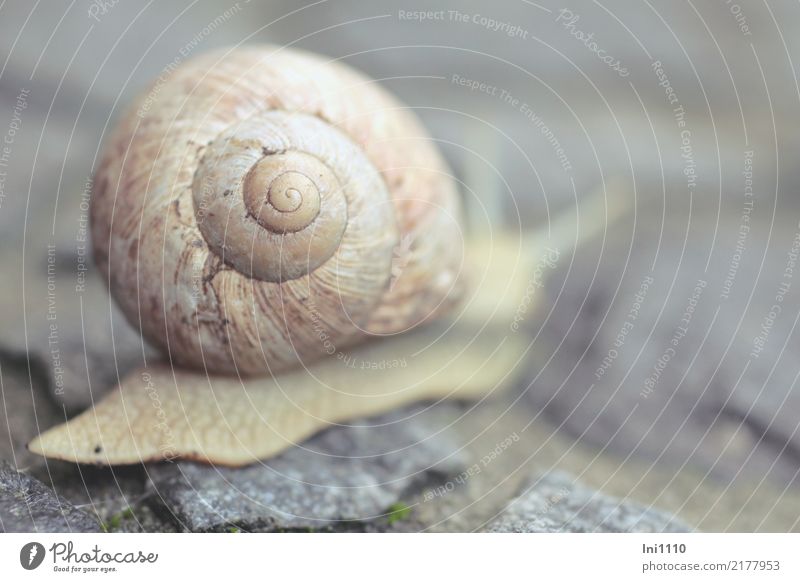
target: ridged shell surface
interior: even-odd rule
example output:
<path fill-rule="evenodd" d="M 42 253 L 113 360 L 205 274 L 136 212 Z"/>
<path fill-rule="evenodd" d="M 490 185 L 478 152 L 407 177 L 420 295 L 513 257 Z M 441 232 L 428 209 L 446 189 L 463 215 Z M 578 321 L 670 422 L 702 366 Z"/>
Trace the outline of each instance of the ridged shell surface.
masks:
<path fill-rule="evenodd" d="M 149 341 L 162 348 L 175 363 L 216 373 L 274 373 L 338 351 L 360 340 L 406 331 L 445 312 L 460 297 L 463 242 L 458 195 L 448 169 L 417 117 L 375 82 L 343 64 L 286 48 L 262 46 L 214 51 L 184 63 L 149 88 L 122 119 L 107 145 L 94 184 L 90 223 L 96 262 L 108 278 L 111 291 L 125 314 Z"/>

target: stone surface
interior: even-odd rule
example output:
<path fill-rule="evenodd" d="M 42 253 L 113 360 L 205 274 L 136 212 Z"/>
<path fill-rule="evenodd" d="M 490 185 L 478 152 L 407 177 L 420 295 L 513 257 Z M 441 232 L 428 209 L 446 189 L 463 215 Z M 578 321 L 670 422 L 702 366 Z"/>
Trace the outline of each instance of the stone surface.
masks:
<path fill-rule="evenodd" d="M 630 500 L 613 498 L 579 483 L 571 476 L 562 472 L 554 472 L 527 482 L 519 496 L 512 500 L 499 516 L 486 526 L 486 532 L 522 532 L 526 533 L 557 532 L 685 532 L 691 529 L 679 519 L 665 512 L 651 508 Z"/>
<path fill-rule="evenodd" d="M 265 463 L 239 469 L 206 466 L 188 462 L 155 465 L 149 470 L 154 492 L 181 527 L 193 531 L 227 531 L 233 528 L 250 531 L 323 530 L 364 530 L 385 528 L 389 521 L 387 514 L 421 489 L 443 482 L 466 466 L 466 456 L 458 453 L 459 445 L 445 430 L 460 414 L 458 405 L 447 404 L 428 410 L 418 406 L 369 420 L 369 426 L 335 427 Z"/>
<path fill-rule="evenodd" d="M 98 523 L 88 514 L 76 508 L 70 503 L 60 498 L 50 489 L 38 480 L 17 471 L 7 462 L 0 460 L 0 530 L 7 532 L 94 532 L 100 529 Z"/>
<path fill-rule="evenodd" d="M 66 419 L 64 412 L 49 397 L 46 390 L 47 380 L 42 370 L 32 362 L 30 366 L 24 357 L 0 357 L 0 460 L 8 460 L 18 467 L 27 467 L 39 462 L 42 458 L 27 451 L 26 444 L 43 429 L 62 422 Z"/>
<path fill-rule="evenodd" d="M 116 306 L 91 264 L 81 273 L 81 286 L 77 287 L 75 241 L 62 241 L 54 245 L 55 251 L 39 254 L 36 262 L 23 271 L 21 257 L 0 256 L 0 265 L 11 271 L 25 273 L 25 291 L 28 299 L 23 299 L 22 286 L 17 278 L 8 277 L 0 281 L 0 291 L 10 302 L 2 311 L 4 324 L 0 329 L 0 354 L 17 359 L 28 357 L 34 373 L 46 380 L 46 390 L 57 405 L 71 414 L 85 409 L 117 383 L 119 378 L 143 362 L 145 357 L 156 358 L 156 352 L 144 343 Z"/>
<path fill-rule="evenodd" d="M 721 222 L 715 257 L 705 271 L 709 250 L 699 231 L 683 246 L 685 226 L 704 211 L 696 209 L 664 227 L 664 237 L 658 238 L 660 224 L 643 219 L 631 236 L 631 224 L 610 234 L 604 250 L 587 246 L 547 284 L 547 303 L 554 307 L 542 331 L 541 356 L 551 358 L 527 394 L 532 404 L 572 437 L 620 456 L 669 467 L 676 473 L 691 467 L 723 485 L 764 480 L 778 490 L 795 489 L 800 481 L 800 392 L 796 384 L 800 363 L 793 355 L 800 349 L 800 337 L 796 332 L 798 304 L 796 286 L 791 288 L 783 302 L 776 301 L 797 225 L 773 225 L 764 217 L 752 219 L 746 251 L 733 272 L 730 267 L 738 224 Z M 782 303 L 782 313 L 761 328 L 775 303 Z M 767 335 L 764 350 L 754 356 L 753 351 L 763 332 Z M 772 232 L 772 241 L 765 257 L 760 239 Z M 692 305 L 699 281 L 705 285 Z"/>
<path fill-rule="evenodd" d="M 143 465 L 115 467 L 103 467 L 80 465 L 57 461 L 42 461 L 27 472 L 49 487 L 61 498 L 69 501 L 95 518 L 108 531 L 135 532 L 141 531 L 156 532 L 172 532 L 178 530 L 170 514 L 164 512 L 152 490 L 149 486 L 148 467 Z"/>

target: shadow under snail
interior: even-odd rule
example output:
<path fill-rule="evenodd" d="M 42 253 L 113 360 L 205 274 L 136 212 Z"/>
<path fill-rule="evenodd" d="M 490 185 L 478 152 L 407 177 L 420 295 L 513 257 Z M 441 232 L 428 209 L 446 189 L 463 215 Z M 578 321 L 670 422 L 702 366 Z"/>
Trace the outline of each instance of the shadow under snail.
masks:
<path fill-rule="evenodd" d="M 235 466 L 267 458 L 329 426 L 393 409 L 413 401 L 483 397 L 517 377 L 530 340 L 507 330 L 532 275 L 529 242 L 496 236 L 493 241 L 467 242 L 462 225 L 459 194 L 447 166 L 417 117 L 376 83 L 343 64 L 289 48 L 260 46 L 214 51 L 186 62 L 140 97 L 120 122 L 109 142 L 94 181 L 91 205 L 91 231 L 95 260 L 121 310 L 149 342 L 161 349 L 167 360 L 133 372 L 92 409 L 34 439 L 28 448 L 44 456 L 84 463 L 123 464 L 178 457 Z"/>

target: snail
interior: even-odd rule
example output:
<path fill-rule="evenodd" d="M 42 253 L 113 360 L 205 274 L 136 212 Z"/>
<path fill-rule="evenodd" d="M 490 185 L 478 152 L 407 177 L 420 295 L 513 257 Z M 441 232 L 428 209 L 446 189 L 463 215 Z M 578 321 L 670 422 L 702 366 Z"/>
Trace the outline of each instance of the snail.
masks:
<path fill-rule="evenodd" d="M 446 166 L 417 119 L 377 85 L 343 65 L 278 47 L 237 49 L 229 53 L 212 52 L 188 62 L 162 84 L 145 117 L 139 117 L 141 103 L 121 121 L 94 180 L 91 215 L 94 256 L 122 310 L 150 342 L 168 352 L 174 364 L 219 373 L 247 375 L 274 374 L 321 357 L 327 349 L 317 330 L 324 327 L 331 343 L 341 348 L 370 336 L 400 333 L 434 316 L 457 300 L 462 247 L 458 194 Z M 391 282 L 393 261 L 400 240 L 409 241 L 401 275 Z"/>
<path fill-rule="evenodd" d="M 176 457 L 236 466 L 273 456 L 329 425 L 379 413 L 413 401 L 482 396 L 514 380 L 517 363 L 529 347 L 524 338 L 485 327 L 489 311 L 513 312 L 529 274 L 508 258 L 521 256 L 519 243 L 496 251 L 495 265 L 483 265 L 484 287 L 471 281 L 458 191 L 448 168 L 418 118 L 379 85 L 344 64 L 287 48 L 257 46 L 210 52 L 183 63 L 143 95 L 121 119 L 94 178 L 90 215 L 94 258 L 123 314 L 167 360 L 133 372 L 94 408 L 36 438 L 28 447 L 41 455 L 83 463 L 122 464 Z M 353 358 L 380 369 L 380 375 L 350 365 Z M 518 290 L 508 295 L 490 285 L 513 285 Z M 413 360 L 405 366 L 384 365 L 402 358 Z"/>

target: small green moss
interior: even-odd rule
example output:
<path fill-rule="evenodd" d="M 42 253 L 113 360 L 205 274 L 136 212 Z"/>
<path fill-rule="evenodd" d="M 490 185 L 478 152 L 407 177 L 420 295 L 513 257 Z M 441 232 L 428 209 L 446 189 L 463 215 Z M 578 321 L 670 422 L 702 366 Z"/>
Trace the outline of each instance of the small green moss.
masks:
<path fill-rule="evenodd" d="M 107 522 L 101 524 L 103 531 L 107 533 L 112 532 L 118 529 L 121 523 L 121 519 L 122 519 L 120 514 L 115 514 L 109 518 Z"/>
<path fill-rule="evenodd" d="M 397 502 L 390 506 L 387 511 L 387 515 L 388 523 L 391 525 L 397 522 L 406 520 L 411 516 L 412 508 L 401 502 Z"/>
<path fill-rule="evenodd" d="M 133 508 L 129 506 L 127 508 L 120 512 L 109 517 L 108 522 L 101 522 L 101 528 L 105 533 L 109 533 L 118 530 L 123 520 L 134 518 Z"/>
<path fill-rule="evenodd" d="M 241 533 L 241 531 L 238 527 L 232 526 L 228 528 L 228 532 L 231 533 Z"/>

